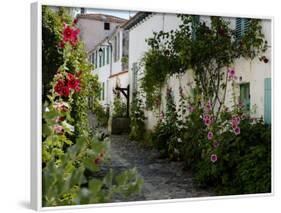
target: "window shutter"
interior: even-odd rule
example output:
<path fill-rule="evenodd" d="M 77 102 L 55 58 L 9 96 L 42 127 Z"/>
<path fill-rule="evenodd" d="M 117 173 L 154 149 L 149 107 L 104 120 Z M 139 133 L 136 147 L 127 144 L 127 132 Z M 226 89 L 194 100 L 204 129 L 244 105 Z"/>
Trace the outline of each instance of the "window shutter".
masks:
<path fill-rule="evenodd" d="M 200 16 L 195 15 L 197 16 L 192 16 L 192 40 L 195 40 L 196 38 L 196 34 L 195 27 L 199 24 L 200 20 Z"/>
<path fill-rule="evenodd" d="M 250 19 L 246 18 L 236 18 L 236 35 L 239 40 L 248 29 L 250 24 Z"/>
<path fill-rule="evenodd" d="M 242 18 L 236 18 L 236 36 L 237 38 L 241 38 L 242 34 Z"/>
<path fill-rule="evenodd" d="M 107 48 L 107 54 L 106 59 L 107 59 L 106 63 L 109 64 L 109 59 L 110 55 L 109 52 L 110 50 L 108 45 Z"/>

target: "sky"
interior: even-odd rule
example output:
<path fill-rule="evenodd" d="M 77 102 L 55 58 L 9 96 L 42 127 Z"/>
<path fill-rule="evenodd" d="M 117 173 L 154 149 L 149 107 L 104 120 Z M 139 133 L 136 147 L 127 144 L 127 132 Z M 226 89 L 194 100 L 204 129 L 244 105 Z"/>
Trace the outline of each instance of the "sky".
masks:
<path fill-rule="evenodd" d="M 131 15 L 131 17 L 137 13 L 135 11 L 131 11 L 115 10 L 111 10 L 95 9 L 90 9 L 86 8 L 86 13 L 98 13 L 110 15 L 118 17 L 125 19 L 129 19 L 130 17 Z M 80 13 L 80 9 L 77 8 L 76 11 L 77 9 L 76 13 Z"/>

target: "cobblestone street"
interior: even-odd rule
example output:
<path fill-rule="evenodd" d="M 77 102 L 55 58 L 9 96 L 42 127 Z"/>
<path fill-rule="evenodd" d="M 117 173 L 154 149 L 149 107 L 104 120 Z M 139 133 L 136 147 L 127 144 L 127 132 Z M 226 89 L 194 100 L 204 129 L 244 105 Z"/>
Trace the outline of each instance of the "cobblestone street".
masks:
<path fill-rule="evenodd" d="M 140 146 L 138 142 L 128 140 L 128 135 L 111 135 L 111 149 L 112 167 L 114 171 L 120 171 L 131 168 L 136 167 L 144 182 L 141 194 L 126 201 L 149 200 L 171 199 L 180 198 L 202 197 L 211 196 L 211 193 L 194 187 L 193 181 L 191 172 L 183 170 L 183 166 L 181 162 L 174 162 L 164 159 L 159 158 L 159 153 L 155 150 L 153 150 Z M 113 202 L 125 201 L 117 199 Z"/>

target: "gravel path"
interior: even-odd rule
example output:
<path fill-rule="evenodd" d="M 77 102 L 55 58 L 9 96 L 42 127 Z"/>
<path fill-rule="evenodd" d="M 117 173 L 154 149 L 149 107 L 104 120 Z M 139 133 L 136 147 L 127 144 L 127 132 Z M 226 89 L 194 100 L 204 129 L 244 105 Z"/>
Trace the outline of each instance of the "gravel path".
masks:
<path fill-rule="evenodd" d="M 139 143 L 128 139 L 128 135 L 111 135 L 111 151 L 112 167 L 114 171 L 120 171 L 131 168 L 136 167 L 144 182 L 141 194 L 139 196 L 131 198 L 127 201 L 148 200 L 172 199 L 179 198 L 202 197 L 211 196 L 211 193 L 197 188 L 194 186 L 191 172 L 187 171 L 184 171 L 182 162 L 172 162 L 167 159 L 160 159 L 157 151 L 142 147 Z M 116 199 L 115 202 L 125 201 L 123 200 Z"/>

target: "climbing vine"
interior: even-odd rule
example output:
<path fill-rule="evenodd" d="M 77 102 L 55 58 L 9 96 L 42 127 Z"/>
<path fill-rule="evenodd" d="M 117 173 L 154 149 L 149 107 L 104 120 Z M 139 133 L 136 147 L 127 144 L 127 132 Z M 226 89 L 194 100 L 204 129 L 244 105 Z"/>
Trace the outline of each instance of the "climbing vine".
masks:
<path fill-rule="evenodd" d="M 150 48 L 143 58 L 143 64 L 145 68 L 144 75 L 142 82 L 142 86 L 147 97 L 149 107 L 155 107 L 162 87 L 167 78 L 175 74 L 184 73 L 188 69 L 193 69 L 194 79 L 199 90 L 202 95 L 202 101 L 206 102 L 210 100 L 212 104 L 212 108 L 218 108 L 217 112 L 219 112 L 224 102 L 228 79 L 228 71 L 236 58 L 243 57 L 252 59 L 266 50 L 267 44 L 261 31 L 260 20 L 254 19 L 249 19 L 249 26 L 246 32 L 238 39 L 236 31 L 230 28 L 230 23 L 223 18 L 219 17 L 211 17 L 209 26 L 205 22 L 195 21 L 198 17 L 189 15 L 179 15 L 182 21 L 182 23 L 177 30 L 172 30 L 169 32 L 164 32 L 154 33 L 153 37 L 146 40 Z"/>

